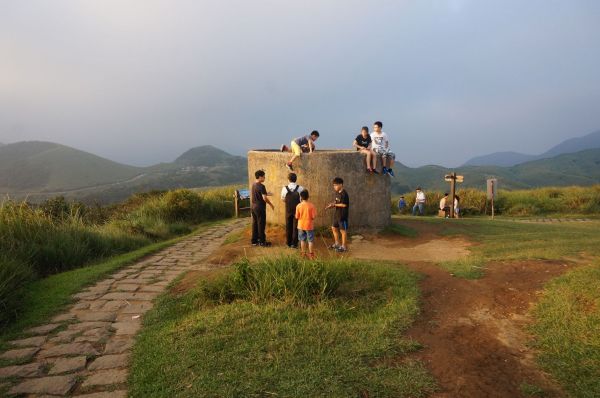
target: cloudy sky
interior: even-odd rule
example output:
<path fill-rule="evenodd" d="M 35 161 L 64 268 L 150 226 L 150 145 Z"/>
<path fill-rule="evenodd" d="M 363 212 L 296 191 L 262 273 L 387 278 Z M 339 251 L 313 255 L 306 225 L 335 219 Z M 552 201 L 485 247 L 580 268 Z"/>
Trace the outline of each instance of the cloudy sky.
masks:
<path fill-rule="evenodd" d="M 538 154 L 562 140 L 600 130 L 600 1 L 507 0 L 489 1 L 467 0 L 359 1 L 351 0 L 255 1 L 113 0 L 0 0 L 0 142 L 6 143 L 24 140 L 46 140 L 62 143 L 126 163 L 142 165 L 171 160 L 190 147 L 211 144 L 240 155 L 250 148 L 274 147 L 315 128 L 322 132 L 319 148 L 348 147 L 361 126 L 381 119 L 399 160 L 411 166 L 427 164 L 459 165 L 472 156 L 505 149 Z"/>

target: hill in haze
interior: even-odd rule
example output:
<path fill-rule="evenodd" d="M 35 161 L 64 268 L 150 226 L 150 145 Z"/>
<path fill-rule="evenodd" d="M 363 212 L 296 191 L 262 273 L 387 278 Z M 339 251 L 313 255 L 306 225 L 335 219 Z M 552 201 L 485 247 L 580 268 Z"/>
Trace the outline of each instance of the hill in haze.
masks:
<path fill-rule="evenodd" d="M 526 162 L 541 159 L 551 158 L 562 154 L 573 153 L 589 149 L 600 148 L 600 130 L 584 136 L 566 140 L 543 153 L 539 155 L 524 154 L 516 152 L 497 152 L 486 155 L 474 157 L 466 162 L 463 166 L 498 166 L 509 167 Z"/>
<path fill-rule="evenodd" d="M 203 146 L 190 149 L 171 163 L 163 163 L 148 167 L 137 167 L 121 164 L 92 154 L 59 144 L 33 141 L 10 144 L 0 147 L 0 194 L 7 194 L 16 198 L 27 197 L 33 201 L 51 196 L 62 195 L 70 198 L 89 201 L 114 202 L 122 199 L 136 192 L 158 189 L 171 189 L 183 187 L 197 187 L 223 185 L 243 182 L 247 177 L 247 163 L 245 158 L 232 155 L 212 146 Z"/>
<path fill-rule="evenodd" d="M 391 183 L 395 192 L 402 193 L 414 190 L 418 185 L 427 189 L 448 190 L 449 184 L 444 181 L 444 176 L 453 171 L 465 176 L 465 181 L 458 186 L 485 189 L 487 178 L 493 177 L 498 178 L 500 189 L 523 189 L 546 186 L 592 185 L 600 183 L 600 148 L 565 154 L 550 158 L 531 161 L 510 167 L 490 166 L 467 166 L 451 169 L 439 166 L 426 166 L 413 169 L 405 166 L 396 166 L 396 179 Z"/>
<path fill-rule="evenodd" d="M 159 164 L 148 167 L 135 167 L 114 162 L 83 151 L 57 144 L 45 142 L 21 142 L 0 147 L 0 194 L 7 194 L 16 199 L 27 197 L 31 201 L 39 201 L 52 196 L 62 195 L 68 198 L 91 202 L 110 203 L 122 200 L 136 192 L 182 188 L 192 188 L 247 183 L 247 158 L 235 156 L 211 146 L 201 146 L 188 150 L 172 162 Z M 447 190 L 449 185 L 444 180 L 444 175 L 454 171 L 464 176 L 466 181 L 458 186 L 485 189 L 486 179 L 490 177 L 498 177 L 500 189 L 523 189 L 544 186 L 592 185 L 600 183 L 600 149 L 589 149 L 584 151 L 531 161 L 509 167 L 491 166 L 467 166 L 451 169 L 435 165 L 411 168 L 398 163 L 395 168 L 396 176 L 392 181 L 393 191 L 397 193 L 409 192 L 420 186 L 427 190 Z"/>

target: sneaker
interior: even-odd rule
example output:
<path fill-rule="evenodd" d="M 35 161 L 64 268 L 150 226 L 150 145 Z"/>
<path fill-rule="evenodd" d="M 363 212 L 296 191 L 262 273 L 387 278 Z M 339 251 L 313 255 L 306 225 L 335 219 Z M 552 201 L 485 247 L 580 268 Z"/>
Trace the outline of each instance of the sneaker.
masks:
<path fill-rule="evenodd" d="M 272 243 L 267 241 L 268 242 L 261 242 L 260 241 L 259 246 L 264 247 L 271 247 L 272 245 Z"/>
<path fill-rule="evenodd" d="M 252 246 L 257 246 L 260 244 L 257 242 L 251 242 Z"/>
<path fill-rule="evenodd" d="M 367 173 L 372 174 L 373 172 L 373 170 L 368 168 L 366 170 Z"/>
<path fill-rule="evenodd" d="M 388 169 L 387 171 L 388 173 L 391 177 L 395 177 L 394 173 L 392 169 Z"/>
<path fill-rule="evenodd" d="M 343 246 L 339 246 L 336 250 L 336 251 L 342 253 L 340 252 L 345 252 L 348 250 Z"/>
<path fill-rule="evenodd" d="M 334 243 L 334 245 L 333 243 L 330 247 L 329 245 L 329 249 L 333 250 L 337 250 L 340 246 L 339 245 Z"/>
<path fill-rule="evenodd" d="M 382 171 L 382 175 L 386 175 L 388 173 L 388 169 L 385 167 L 383 167 Z"/>
<path fill-rule="evenodd" d="M 283 144 L 280 149 L 281 152 L 287 152 L 289 148 L 288 147 L 287 145 Z"/>
<path fill-rule="evenodd" d="M 372 169 L 372 173 L 375 174 L 377 174 L 378 176 L 379 172 L 375 169 Z"/>
<path fill-rule="evenodd" d="M 293 167 L 291 163 L 286 163 L 286 166 L 289 171 L 293 171 Z"/>

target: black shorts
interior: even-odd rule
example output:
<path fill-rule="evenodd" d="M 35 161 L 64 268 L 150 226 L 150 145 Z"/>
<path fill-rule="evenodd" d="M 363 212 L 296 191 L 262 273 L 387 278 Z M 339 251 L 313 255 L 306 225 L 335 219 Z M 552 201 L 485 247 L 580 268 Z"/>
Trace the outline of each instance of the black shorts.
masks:
<path fill-rule="evenodd" d="M 332 222 L 332 227 L 337 229 L 346 230 L 348 229 L 348 220 L 346 219 L 334 219 L 333 224 Z"/>

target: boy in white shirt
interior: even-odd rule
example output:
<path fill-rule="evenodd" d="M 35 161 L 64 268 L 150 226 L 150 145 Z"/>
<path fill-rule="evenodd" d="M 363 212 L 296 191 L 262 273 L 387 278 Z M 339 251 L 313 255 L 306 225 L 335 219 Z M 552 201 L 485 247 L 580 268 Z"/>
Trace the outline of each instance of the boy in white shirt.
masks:
<path fill-rule="evenodd" d="M 395 154 L 390 151 L 389 146 L 389 142 L 387 134 L 381 131 L 382 127 L 382 122 L 376 121 L 373 126 L 373 131 L 371 135 L 372 143 L 372 149 L 376 154 L 381 155 L 382 159 L 382 175 L 388 174 L 392 177 L 394 177 L 394 173 L 392 169 L 394 165 L 395 158 Z"/>

